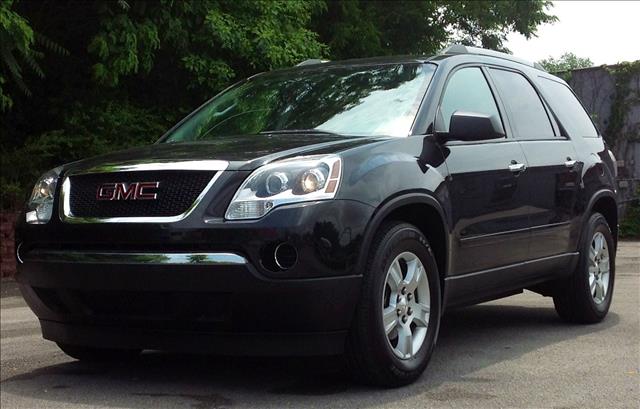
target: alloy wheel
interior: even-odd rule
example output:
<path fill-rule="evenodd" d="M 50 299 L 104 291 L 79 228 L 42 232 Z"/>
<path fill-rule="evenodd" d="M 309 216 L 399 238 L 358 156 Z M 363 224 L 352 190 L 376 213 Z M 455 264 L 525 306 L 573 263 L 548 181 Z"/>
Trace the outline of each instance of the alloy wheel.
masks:
<path fill-rule="evenodd" d="M 417 256 L 410 252 L 403 252 L 394 259 L 387 272 L 386 276 L 382 302 L 382 320 L 387 340 L 395 355 L 401 359 L 410 359 L 418 353 L 425 340 L 430 316 L 430 290 L 426 271 L 423 264 Z"/>
<path fill-rule="evenodd" d="M 596 304 L 601 304 L 606 298 L 609 285 L 610 273 L 610 262 L 609 253 L 606 240 L 604 236 L 601 232 L 596 232 L 592 239 L 589 254 L 589 265 L 588 269 L 589 275 L 589 288 L 591 296 Z"/>

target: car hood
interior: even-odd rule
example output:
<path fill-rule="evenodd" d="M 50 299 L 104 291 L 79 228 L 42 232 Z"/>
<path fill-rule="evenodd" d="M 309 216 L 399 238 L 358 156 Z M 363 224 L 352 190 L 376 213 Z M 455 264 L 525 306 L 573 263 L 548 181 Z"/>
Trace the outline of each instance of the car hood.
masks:
<path fill-rule="evenodd" d="M 112 166 L 132 164 L 163 163 L 178 161 L 222 160 L 229 162 L 228 170 L 253 170 L 269 162 L 296 156 L 334 153 L 357 146 L 376 142 L 388 138 L 374 137 L 345 137 L 321 134 L 288 134 L 284 135 L 260 135 L 238 136 L 219 138 L 214 141 L 187 143 L 161 143 L 112 153 L 91 158 L 70 164 L 66 167 L 65 171 L 80 171 L 95 168 L 105 168 Z"/>

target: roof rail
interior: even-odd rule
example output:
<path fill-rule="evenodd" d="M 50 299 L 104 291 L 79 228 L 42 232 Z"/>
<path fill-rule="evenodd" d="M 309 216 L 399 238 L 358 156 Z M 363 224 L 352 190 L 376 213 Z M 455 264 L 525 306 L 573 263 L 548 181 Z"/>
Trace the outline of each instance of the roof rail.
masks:
<path fill-rule="evenodd" d="M 476 47 L 467 46 L 460 44 L 454 44 L 439 52 L 442 54 L 471 54 L 480 55 L 503 59 L 522 64 L 538 69 L 547 72 L 539 63 L 530 61 L 505 53 L 487 49 Z"/>
<path fill-rule="evenodd" d="M 330 61 L 329 60 L 319 59 L 307 59 L 295 65 L 298 66 L 303 66 L 319 64 L 325 63 Z"/>

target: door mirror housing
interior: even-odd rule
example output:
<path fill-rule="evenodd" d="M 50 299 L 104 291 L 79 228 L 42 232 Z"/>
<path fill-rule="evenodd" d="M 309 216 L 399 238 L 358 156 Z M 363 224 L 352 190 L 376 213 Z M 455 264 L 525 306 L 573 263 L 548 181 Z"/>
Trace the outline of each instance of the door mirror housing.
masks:
<path fill-rule="evenodd" d="M 451 117 L 449 127 L 449 132 L 444 135 L 445 140 L 478 141 L 502 138 L 506 135 L 499 119 L 494 116 L 479 113 L 455 111 Z"/>

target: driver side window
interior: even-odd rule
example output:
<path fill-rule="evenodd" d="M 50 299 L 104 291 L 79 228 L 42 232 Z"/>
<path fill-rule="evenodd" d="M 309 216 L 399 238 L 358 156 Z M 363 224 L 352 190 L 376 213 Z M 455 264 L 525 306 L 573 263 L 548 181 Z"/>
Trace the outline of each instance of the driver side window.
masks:
<path fill-rule="evenodd" d="M 487 82 L 480 68 L 478 67 L 471 67 L 461 69 L 455 72 L 449 80 L 443 95 L 440 109 L 440 113 L 442 122 L 439 127 L 443 132 L 448 132 L 451 116 L 457 111 L 478 113 L 496 117 L 499 121 L 500 115 L 495 100 Z"/>

